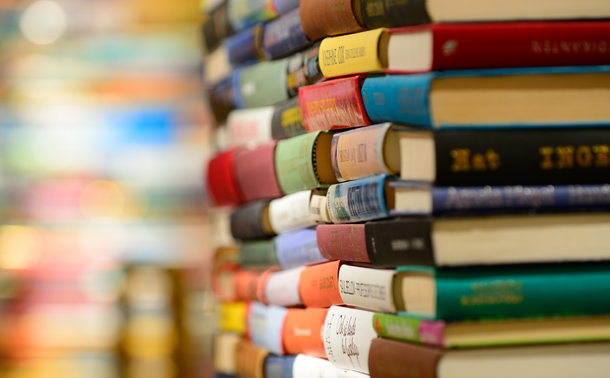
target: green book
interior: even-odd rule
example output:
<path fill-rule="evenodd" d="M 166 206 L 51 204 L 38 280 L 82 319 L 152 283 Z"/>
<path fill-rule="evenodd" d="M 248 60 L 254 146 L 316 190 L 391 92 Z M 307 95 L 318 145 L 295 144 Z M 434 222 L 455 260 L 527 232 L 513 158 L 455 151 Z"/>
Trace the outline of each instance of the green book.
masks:
<path fill-rule="evenodd" d="M 270 267 L 278 264 L 275 249 L 275 244 L 274 239 L 265 239 L 267 240 L 245 241 L 240 245 L 238 257 L 240 265 L 243 267 Z"/>
<path fill-rule="evenodd" d="M 456 320 L 469 319 L 502 318 L 610 314 L 610 263 L 596 263 L 594 264 L 567 264 L 527 266 L 501 266 L 466 268 L 437 268 L 413 266 L 404 266 L 397 269 L 401 274 L 401 296 L 408 314 L 430 319 Z"/>
<path fill-rule="evenodd" d="M 281 60 L 261 62 L 241 69 L 239 76 L 239 91 L 242 102 L 242 106 L 246 108 L 252 108 L 270 106 L 289 99 L 286 80 L 287 64 L 286 58 Z"/>
<path fill-rule="evenodd" d="M 275 160 L 276 174 L 280 188 L 285 195 L 307 190 L 326 187 L 336 181 L 332 168 L 330 156 L 330 151 L 332 139 L 332 134 L 325 132 L 318 131 L 297 136 L 284 140 L 278 142 L 275 150 Z"/>

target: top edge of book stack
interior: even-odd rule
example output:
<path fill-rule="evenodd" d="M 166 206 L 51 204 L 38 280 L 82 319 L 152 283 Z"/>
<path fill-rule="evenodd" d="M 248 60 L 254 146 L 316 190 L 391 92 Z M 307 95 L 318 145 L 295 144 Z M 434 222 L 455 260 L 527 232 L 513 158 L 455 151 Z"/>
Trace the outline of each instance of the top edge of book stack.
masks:
<path fill-rule="evenodd" d="M 260 377 L 546 377 L 602 377 L 610 360 L 610 304 L 605 299 L 610 279 L 610 20 L 610 2 L 591 0 L 575 1 L 417 0 L 300 0 L 227 0 L 209 8 L 203 31 L 206 47 L 203 82 L 217 124 L 213 140 L 217 151 L 207 164 L 205 180 L 211 205 L 216 255 L 212 264 L 212 288 L 219 303 L 214 365 L 220 376 Z"/>

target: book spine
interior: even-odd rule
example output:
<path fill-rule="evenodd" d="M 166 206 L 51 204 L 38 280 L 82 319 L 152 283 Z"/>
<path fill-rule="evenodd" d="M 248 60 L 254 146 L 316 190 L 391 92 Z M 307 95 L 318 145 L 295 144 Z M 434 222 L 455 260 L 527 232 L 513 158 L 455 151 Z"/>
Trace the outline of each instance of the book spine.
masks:
<path fill-rule="evenodd" d="M 342 265 L 339 272 L 339 288 L 341 297 L 344 303 L 349 306 L 354 306 L 374 311 L 394 313 L 397 311 L 393 295 L 393 286 L 395 270 L 384 270 L 351 266 L 347 265 Z"/>
<path fill-rule="evenodd" d="M 322 41 L 318 41 L 311 47 L 305 52 L 304 57 L 305 61 L 304 62 L 305 74 L 308 85 L 312 85 L 321 81 L 324 77 L 321 71 L 319 63 L 319 48 Z"/>
<path fill-rule="evenodd" d="M 214 351 L 213 362 L 214 370 L 221 373 L 232 375 L 237 374 L 237 347 L 240 342 L 242 342 L 242 337 L 236 334 L 228 333 L 222 333 L 214 336 Z"/>
<path fill-rule="evenodd" d="M 440 24 L 433 27 L 434 38 L 433 51 L 433 70 L 521 67 L 578 66 L 584 65 L 589 66 L 610 64 L 609 41 L 607 37 L 610 32 L 610 22 L 509 22 L 501 23 L 451 24 Z"/>
<path fill-rule="evenodd" d="M 238 66 L 243 64 L 260 60 L 264 56 L 260 50 L 260 42 L 262 34 L 262 25 L 258 24 L 246 29 L 225 40 L 224 44 L 227 51 L 230 63 L 234 66 Z"/>
<path fill-rule="evenodd" d="M 610 128 L 567 128 L 565 129 L 515 129 L 443 131 L 435 134 L 436 166 L 436 185 L 441 186 L 511 185 L 551 185 L 602 184 L 607 183 L 610 173 Z M 514 145 L 519 145 L 519 150 L 514 149 Z"/>
<path fill-rule="evenodd" d="M 270 267 L 278 264 L 275 252 L 275 248 L 273 239 L 266 240 L 248 241 L 242 243 L 239 250 L 239 262 L 242 267 Z"/>
<path fill-rule="evenodd" d="M 439 361 L 442 357 L 443 351 L 439 349 L 430 348 L 410 343 L 406 343 L 387 339 L 378 338 L 372 340 L 369 353 L 370 369 L 370 377 L 373 378 L 438 378 L 437 369 Z"/>
<path fill-rule="evenodd" d="M 265 284 L 264 291 L 264 296 L 266 303 L 273 305 L 288 307 L 302 305 L 302 303 L 299 292 L 299 284 L 300 274 L 303 267 L 284 270 L 271 273 Z"/>
<path fill-rule="evenodd" d="M 234 175 L 233 166 L 234 157 L 238 150 L 232 149 L 217 155 L 209 161 L 207 173 L 207 185 L 215 206 L 228 206 L 237 205 L 243 202 L 242 196 L 240 192 Z"/>
<path fill-rule="evenodd" d="M 281 15 L 285 14 L 294 9 L 299 7 L 300 1 L 301 0 L 273 0 L 274 7 L 279 14 Z"/>
<path fill-rule="evenodd" d="M 266 306 L 258 302 L 251 302 L 247 321 L 248 331 L 248 335 L 253 344 L 259 347 L 278 355 L 284 355 L 284 350 L 282 340 L 282 332 L 285 318 L 287 313 L 287 309 L 279 306 Z"/>
<path fill-rule="evenodd" d="M 385 175 L 380 175 L 369 178 L 332 185 L 329 189 L 327 195 L 327 199 L 330 217 L 333 223 L 344 223 L 364 221 L 388 217 L 389 213 L 386 206 L 385 199 L 385 183 L 389 176 Z"/>
<path fill-rule="evenodd" d="M 445 323 L 442 321 L 431 321 L 410 317 L 399 316 L 387 314 L 374 314 L 373 321 L 374 328 L 379 337 L 387 338 L 410 342 L 422 343 L 428 345 L 442 348 L 446 346 L 444 338 L 444 333 Z"/>
<path fill-rule="evenodd" d="M 301 273 L 299 285 L 299 290 L 303 303 L 308 307 L 329 307 L 333 305 L 338 305 L 343 304 L 339 290 L 338 283 L 338 276 L 341 263 L 340 261 L 331 262 L 305 267 Z"/>
<path fill-rule="evenodd" d="M 219 307 L 217 321 L 219 329 L 224 332 L 233 332 L 239 334 L 244 334 L 246 327 L 246 311 L 247 307 L 245 302 L 230 302 L 228 303 L 221 303 Z"/>
<path fill-rule="evenodd" d="M 307 133 L 304 126 L 300 107 L 298 98 L 293 98 L 275 107 L 271 124 L 271 131 L 273 139 L 277 140 L 284 139 Z"/>
<path fill-rule="evenodd" d="M 238 87 L 242 102 L 243 107 L 248 108 L 254 108 L 270 106 L 279 103 L 288 99 L 286 79 L 286 59 L 282 59 L 271 61 L 264 61 L 240 69 L 241 73 Z"/>
<path fill-rule="evenodd" d="M 310 213 L 312 217 L 316 222 L 321 223 L 330 223 L 330 217 L 328 213 L 328 208 L 327 203 L 326 192 L 320 192 L 316 193 L 314 192 L 311 199 L 310 204 Z"/>
<path fill-rule="evenodd" d="M 320 225 L 316 228 L 317 240 L 319 249 L 322 256 L 329 260 L 340 260 L 358 262 L 370 262 L 366 246 L 365 225 L 361 224 L 339 225 L 330 224 L 328 225 Z"/>
<path fill-rule="evenodd" d="M 274 7 L 272 0 L 232 0 L 227 2 L 228 6 L 228 18 L 234 30 L 239 31 L 258 23 L 270 20 L 278 16 L 278 14 Z"/>
<path fill-rule="evenodd" d="M 311 193 L 310 191 L 302 191 L 277 199 L 271 201 L 269 207 L 269 219 L 273 230 L 278 234 L 286 233 L 287 232 L 309 227 L 316 224 L 309 212 L 309 204 Z"/>
<path fill-rule="evenodd" d="M 268 201 L 259 201 L 244 205 L 230 215 L 230 227 L 232 236 L 236 239 L 245 240 L 258 239 L 271 236 L 265 230 L 263 226 L 262 219 L 265 208 L 268 206 Z"/>
<path fill-rule="evenodd" d="M 384 36 L 387 40 L 387 30 L 382 28 L 348 35 L 333 37 L 327 37 L 321 43 L 319 51 L 319 60 L 321 70 L 324 76 L 328 78 L 364 73 L 374 73 L 383 72 L 385 67 L 379 57 L 380 44 Z"/>
<path fill-rule="evenodd" d="M 326 315 L 328 310 L 323 308 L 306 308 L 304 309 L 289 309 L 286 316 L 283 334 L 284 345 L 287 354 L 298 354 L 303 353 L 312 356 L 326 358 L 324 346 L 321 336 Z"/>
<path fill-rule="evenodd" d="M 397 124 L 432 127 L 432 121 L 429 106 L 429 91 L 434 74 L 416 74 L 414 75 L 390 75 L 371 77 L 365 79 L 362 85 L 361 96 L 367 113 L 372 123 L 392 122 Z"/>
<path fill-rule="evenodd" d="M 239 270 L 234 274 L 235 296 L 237 301 L 247 301 L 258 300 L 257 289 L 259 281 L 261 281 L 262 273 L 253 271 Z"/>
<path fill-rule="evenodd" d="M 530 317 L 545 315 L 588 315 L 609 313 L 610 303 L 599 298 L 604 298 L 610 289 L 610 268 L 609 264 L 593 264 L 506 268 L 436 269 L 437 317 L 448 321 L 464 319 Z"/>
<path fill-rule="evenodd" d="M 318 358 L 302 354 L 298 354 L 293 365 L 293 378 L 309 378 L 313 377 L 330 378 L 337 377 L 337 369 L 327 360 L 322 358 Z"/>
<path fill-rule="evenodd" d="M 367 374 L 369 374 L 369 353 L 371 341 L 378 337 L 373 328 L 373 312 L 366 311 L 343 307 L 333 306 L 329 310 L 324 325 L 323 337 L 326 353 L 329 361 L 336 367 L 343 369 L 353 370 Z"/>
<path fill-rule="evenodd" d="M 221 41 L 230 36 L 234 33 L 234 29 L 229 21 L 227 7 L 226 2 L 215 9 L 203 26 L 203 38 L 208 52 L 215 50 L 219 45 Z"/>
<path fill-rule="evenodd" d="M 362 17 L 365 25 L 368 29 L 387 28 L 394 28 L 398 27 L 425 24 L 431 22 L 430 18 L 427 13 L 425 0 L 394 1 L 388 0 L 359 0 Z"/>
<path fill-rule="evenodd" d="M 371 262 L 375 267 L 394 267 L 402 265 L 423 265 L 430 266 L 434 265 L 434 257 L 431 236 L 432 218 L 409 217 L 383 221 L 367 222 L 365 226 L 366 246 Z"/>
<path fill-rule="evenodd" d="M 265 359 L 264 370 L 264 378 L 293 378 L 292 372 L 293 366 L 296 356 L 276 356 L 270 355 Z"/>
<path fill-rule="evenodd" d="M 371 125 L 363 104 L 360 92 L 360 76 L 353 76 L 320 83 L 313 85 L 299 88 L 299 101 L 305 127 L 308 132 L 323 130 L 330 130 Z"/>
<path fill-rule="evenodd" d="M 298 92 L 299 88 L 308 85 L 307 75 L 306 77 L 305 57 L 308 51 L 303 51 L 292 55 L 287 60 L 287 87 L 289 96 L 293 97 L 298 96 Z"/>
<path fill-rule="evenodd" d="M 235 110 L 230 113 L 227 119 L 226 126 L 229 130 L 229 134 L 231 139 L 231 144 L 235 146 L 244 145 L 255 145 L 267 142 L 272 140 L 271 133 L 271 122 L 274 110 L 272 106 L 262 108 Z"/>
<path fill-rule="evenodd" d="M 316 230 L 305 229 L 299 230 L 281 235 L 275 238 L 275 247 L 278 261 L 282 269 L 290 269 L 318 262 L 325 261 L 319 250 L 316 237 Z"/>
<path fill-rule="evenodd" d="M 310 40 L 315 41 L 329 35 L 336 35 L 347 34 L 357 32 L 364 30 L 358 21 L 355 15 L 351 0 L 310 0 L 301 2 L 300 7 L 300 16 L 303 29 Z"/>
<path fill-rule="evenodd" d="M 389 123 L 343 132 L 333 135 L 331 150 L 331 161 L 334 174 L 340 182 L 354 180 L 373 175 L 386 174 L 390 173 L 386 167 L 383 155 L 384 142 L 388 131 L 392 125 Z"/>
<path fill-rule="evenodd" d="M 210 105 L 217 123 L 220 123 L 225 120 L 230 113 L 232 111 L 236 108 L 235 97 L 232 76 L 229 76 L 213 85 L 209 92 Z"/>
<path fill-rule="evenodd" d="M 316 148 L 316 142 L 321 132 L 304 134 L 284 140 L 278 142 L 276 148 L 275 162 L 277 178 L 281 189 L 285 194 L 289 194 L 301 191 L 314 189 L 322 185 L 318 179 L 314 164 L 314 155 Z"/>
<path fill-rule="evenodd" d="M 237 368 L 236 375 L 243 378 L 264 378 L 264 362 L 269 353 L 269 352 L 262 348 L 257 347 L 251 344 L 247 340 L 242 340 L 237 346 L 236 356 L 237 354 Z"/>
<path fill-rule="evenodd" d="M 245 201 L 250 202 L 259 200 L 280 198 L 283 194 L 278 184 L 275 167 L 275 153 L 276 141 L 271 141 L 260 145 L 252 149 L 245 149 L 241 151 L 236 155 L 234 163 L 234 172 L 236 180 Z"/>
<path fill-rule="evenodd" d="M 281 58 L 303 49 L 310 43 L 301 26 L 299 15 L 299 9 L 294 9 L 286 14 L 266 24 L 264 27 L 262 35 L 262 48 L 266 59 L 271 60 Z"/>
<path fill-rule="evenodd" d="M 475 187 L 436 187 L 432 189 L 434 213 L 442 213 L 472 211 L 490 211 L 510 209 L 515 210 L 540 209 L 589 208 L 610 207 L 610 185 L 605 183 L 600 185 L 585 185 L 505 186 L 497 187 L 493 186 Z"/>

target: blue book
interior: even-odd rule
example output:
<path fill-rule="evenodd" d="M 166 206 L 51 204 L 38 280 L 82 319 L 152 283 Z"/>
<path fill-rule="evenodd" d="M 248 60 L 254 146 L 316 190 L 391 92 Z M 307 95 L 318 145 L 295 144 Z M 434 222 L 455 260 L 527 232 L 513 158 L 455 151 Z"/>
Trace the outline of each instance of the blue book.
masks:
<path fill-rule="evenodd" d="M 293 365 L 297 355 L 283 356 L 278 356 L 270 355 L 265 359 L 264 366 L 264 378 L 292 378 L 293 374 L 292 373 Z"/>
<path fill-rule="evenodd" d="M 275 247 L 278 262 L 282 269 L 287 270 L 326 260 L 322 256 L 318 248 L 315 229 L 304 229 L 280 235 L 275 238 Z"/>
<path fill-rule="evenodd" d="M 311 43 L 305 34 L 301 25 L 299 14 L 299 8 L 292 10 L 286 14 L 264 25 L 262 36 L 262 49 L 266 59 L 271 60 L 284 57 L 301 50 L 306 47 Z"/>
<path fill-rule="evenodd" d="M 295 8 L 299 7 L 300 3 L 300 0 L 273 0 L 273 4 L 277 12 L 281 15 L 288 13 L 290 11 Z"/>
<path fill-rule="evenodd" d="M 244 63 L 255 62 L 262 59 L 262 55 L 259 46 L 263 25 L 259 24 L 246 29 L 228 38 L 224 42 L 225 48 L 227 52 L 230 63 L 234 66 L 238 66 L 244 64 Z"/>
<path fill-rule="evenodd" d="M 388 185 L 395 189 L 395 208 L 389 212 L 394 216 L 414 215 L 443 214 L 465 212 L 487 212 L 508 211 L 590 209 L 610 207 L 610 184 L 588 185 L 556 185 L 534 186 L 487 186 L 465 187 L 433 187 L 412 182 L 398 181 L 392 181 Z"/>
<path fill-rule="evenodd" d="M 453 71 L 406 75 L 369 76 L 363 83 L 361 92 L 366 111 L 372 123 L 391 122 L 401 124 L 437 128 L 524 127 L 559 126 L 597 126 L 610 124 L 610 70 L 610 66 L 566 67 Z"/>
<path fill-rule="evenodd" d="M 275 354 L 280 355 L 284 354 L 282 336 L 283 326 L 287 311 L 287 309 L 283 307 L 273 305 L 267 306 L 258 302 L 252 302 L 249 311 L 247 318 L 247 326 L 250 338 L 253 344 L 266 349 Z"/>
<path fill-rule="evenodd" d="M 330 218 L 333 223 L 345 223 L 358 222 L 386 218 L 390 216 L 386 198 L 386 183 L 393 179 L 388 175 L 385 174 L 373 176 L 368 178 L 331 185 L 328 190 L 327 195 L 327 200 Z"/>

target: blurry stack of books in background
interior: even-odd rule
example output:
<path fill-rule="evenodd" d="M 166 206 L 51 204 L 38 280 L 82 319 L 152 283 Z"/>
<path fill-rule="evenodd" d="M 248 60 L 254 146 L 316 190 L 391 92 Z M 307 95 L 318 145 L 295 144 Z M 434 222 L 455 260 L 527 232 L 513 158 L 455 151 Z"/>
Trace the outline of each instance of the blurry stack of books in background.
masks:
<path fill-rule="evenodd" d="M 80 0 L 0 1 L 0 254 L 2 313 L 2 376 L 19 377 L 61 376 L 66 377 L 163 377 L 192 376 L 196 369 L 188 360 L 205 346 L 187 335 L 206 331 L 189 317 L 202 309 L 203 284 L 197 271 L 206 254 L 207 223 L 204 214 L 200 170 L 207 153 L 209 117 L 201 103 L 197 27 L 201 19 L 197 1 L 145 0 L 84 1 Z M 4 277 L 16 278 L 14 285 Z"/>
<path fill-rule="evenodd" d="M 610 284 L 610 186 L 610 45 L 610 3 L 592 0 L 555 2 L 450 0 L 404 1 L 362 0 L 229 0 L 212 3 L 202 30 L 207 50 L 203 76 L 217 124 L 213 140 L 217 151 L 208 164 L 207 185 L 214 209 L 212 216 L 215 256 L 212 268 L 213 291 L 219 303 L 214 362 L 219 377 L 493 377 L 603 377 L 607 372 L 610 354 L 610 302 L 605 294 Z"/>

